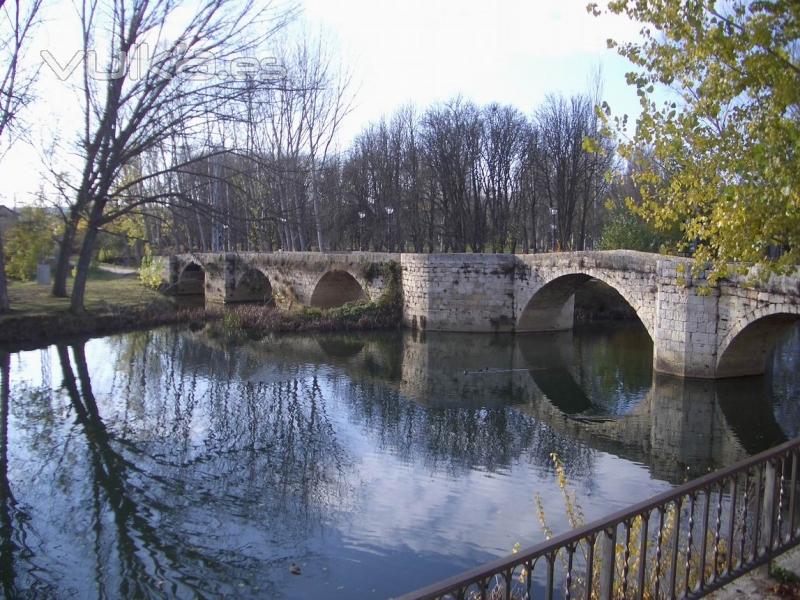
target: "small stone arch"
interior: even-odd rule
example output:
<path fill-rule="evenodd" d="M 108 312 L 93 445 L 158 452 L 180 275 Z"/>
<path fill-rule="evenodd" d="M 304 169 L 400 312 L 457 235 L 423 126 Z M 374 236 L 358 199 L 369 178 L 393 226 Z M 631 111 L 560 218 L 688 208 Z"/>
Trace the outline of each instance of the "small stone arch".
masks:
<path fill-rule="evenodd" d="M 195 261 L 190 261 L 184 266 L 179 275 L 177 285 L 177 295 L 204 295 L 205 291 L 205 284 L 206 274 L 205 270 L 201 264 Z"/>
<path fill-rule="evenodd" d="M 795 323 L 800 321 L 800 305 L 784 305 L 773 307 L 763 307 L 752 311 L 744 317 L 737 320 L 734 326 L 718 346 L 717 353 L 716 377 L 721 378 L 764 374 L 767 357 L 785 332 Z"/>
<path fill-rule="evenodd" d="M 603 284 L 619 296 L 619 299 L 631 307 L 639 320 L 644 326 L 652 340 L 654 340 L 653 323 L 643 314 L 641 303 L 623 286 L 617 284 L 610 277 L 606 277 L 602 274 L 579 271 L 558 274 L 546 281 L 536 290 L 520 312 L 516 325 L 516 332 L 533 332 L 567 330 L 573 328 L 574 314 L 574 296 L 579 287 L 591 280 L 595 280 Z"/>
<path fill-rule="evenodd" d="M 272 286 L 268 276 L 260 270 L 256 268 L 249 268 L 238 278 L 234 289 L 229 295 L 227 302 L 250 303 L 268 303 L 272 301 Z"/>
<path fill-rule="evenodd" d="M 354 276 L 347 271 L 335 269 L 327 272 L 319 279 L 314 288 L 310 301 L 310 306 L 320 308 L 334 308 L 349 303 L 367 299 L 367 295 L 364 288 Z"/>

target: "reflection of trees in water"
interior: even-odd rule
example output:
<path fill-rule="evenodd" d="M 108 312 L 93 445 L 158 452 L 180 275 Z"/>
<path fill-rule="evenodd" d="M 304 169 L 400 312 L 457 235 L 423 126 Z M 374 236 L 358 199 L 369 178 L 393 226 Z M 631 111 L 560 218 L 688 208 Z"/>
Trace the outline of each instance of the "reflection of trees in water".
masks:
<path fill-rule="evenodd" d="M 227 372 L 227 378 L 202 376 L 185 356 L 198 351 L 175 336 L 131 336 L 136 350 L 129 352 L 123 341 L 116 339 L 115 364 L 126 366 L 96 401 L 82 343 L 72 347 L 73 361 L 65 345 L 57 348 L 65 395 L 55 395 L 62 406 L 42 424 L 32 413 L 26 421 L 36 425 L 21 433 L 27 446 L 18 459 L 47 471 L 42 478 L 25 476 L 26 492 L 35 496 L 54 485 L 45 476 L 58 475 L 60 488 L 46 503 L 46 513 L 32 513 L 42 533 L 35 542 L 44 562 L 40 569 L 63 590 L 80 581 L 80 596 L 142 597 L 269 594 L 270 578 L 287 572 L 268 570 L 268 564 L 297 558 L 292 552 L 304 553 L 302 545 L 321 517 L 346 502 L 348 466 L 329 421 L 316 379 L 290 379 L 272 384 L 243 382 L 230 375 L 232 369 L 217 358 L 217 366 Z M 23 565 L 21 551 L 10 552 L 12 526 L 16 509 L 8 480 L 6 435 L 8 395 L 3 395 L 0 455 L 0 542 L 3 546 L 1 582 L 9 589 L 33 588 L 35 569 Z M 15 385 L 16 405 L 28 408 L 39 403 L 38 413 L 46 412 L 41 397 L 26 394 L 37 390 Z M 58 539 L 74 541 L 75 573 L 58 559 Z M 76 419 L 73 428 L 63 424 L 64 408 Z M 95 575 L 81 578 L 77 573 L 94 565 Z M 7 387 L 8 369 L 3 369 L 3 382 Z"/>
<path fill-rule="evenodd" d="M 129 460 L 157 481 L 173 486 L 155 498 L 170 507 L 161 509 L 159 530 L 181 531 L 176 542 L 195 547 L 204 557 L 215 556 L 221 561 L 255 572 L 264 568 L 264 561 L 285 559 L 286 548 L 297 547 L 325 514 L 346 502 L 348 462 L 331 426 L 316 378 L 300 379 L 290 374 L 285 380 L 269 383 L 243 381 L 237 373 L 252 371 L 252 365 L 241 364 L 234 355 L 223 356 L 184 337 L 157 331 L 114 386 L 123 393 L 139 393 L 140 410 L 131 418 L 123 411 L 119 428 L 125 431 L 124 447 Z M 268 535 L 274 547 L 252 540 L 257 546 L 238 552 L 230 546 L 241 543 L 239 528 L 251 535 Z"/>
<path fill-rule="evenodd" d="M 164 579 L 170 579 L 168 571 L 176 557 L 166 546 L 146 517 L 146 504 L 140 489 L 133 484 L 129 471 L 136 469 L 111 447 L 111 438 L 100 415 L 92 390 L 83 345 L 78 343 L 73 348 L 80 389 L 77 382 L 66 346 L 58 346 L 58 353 L 63 375 L 63 382 L 85 439 L 91 476 L 88 480 L 91 490 L 91 528 L 94 534 L 93 545 L 96 571 L 94 581 L 99 596 L 116 595 L 120 597 L 158 597 Z M 186 589 L 179 580 L 172 585 Z M 116 589 L 109 589 L 111 582 L 116 582 Z M 109 520 L 113 523 L 113 527 L 107 526 Z"/>
<path fill-rule="evenodd" d="M 39 537 L 37 532 L 31 527 L 29 511 L 15 497 L 9 477 L 9 415 L 11 390 L 10 383 L 10 355 L 0 351 L 0 588 L 6 598 L 21 597 L 25 595 L 47 597 L 54 595 L 55 589 L 40 576 L 45 571 L 39 567 L 39 559 L 34 549 Z"/>
<path fill-rule="evenodd" d="M 583 444 L 561 435 L 530 417 L 505 406 L 486 408 L 451 406 L 423 406 L 404 399 L 400 393 L 380 381 L 347 379 L 338 394 L 350 404 L 352 418 L 377 436 L 381 447 L 391 448 L 394 453 L 406 461 L 453 472 L 474 469 L 499 470 L 508 468 L 518 461 L 527 461 L 542 468 L 551 469 L 550 452 L 557 452 L 563 459 L 571 475 L 583 475 L 591 471 L 593 452 Z"/>
<path fill-rule="evenodd" d="M 487 401 L 500 400 L 491 408 L 454 405 L 443 407 L 422 406 L 406 399 L 393 387 L 402 378 L 403 336 L 395 332 L 353 336 L 342 334 L 318 336 L 312 347 L 321 348 L 325 354 L 317 359 L 325 364 L 341 364 L 348 377 L 331 377 L 337 397 L 342 398 L 357 422 L 363 423 L 378 437 L 381 444 L 392 447 L 396 454 L 434 469 L 508 468 L 514 461 L 527 460 L 549 470 L 553 467 L 548 455 L 555 450 L 570 462 L 571 473 L 583 473 L 589 469 L 591 451 L 584 445 L 559 434 L 528 416 L 506 407 L 514 401 L 510 382 L 508 396 Z M 243 342 L 239 352 L 230 354 L 207 344 L 206 340 L 165 330 L 150 333 L 159 339 L 149 345 L 163 353 L 176 346 L 182 349 L 174 357 L 182 366 L 217 387 L 223 387 L 233 379 L 251 377 L 267 364 L 274 366 L 278 363 L 284 377 L 295 377 L 305 395 L 313 395 L 306 381 L 312 366 L 301 373 L 297 364 L 303 356 L 308 363 L 308 336 L 282 336 L 278 355 L 272 354 L 270 345 L 262 342 Z M 355 355 L 361 358 L 357 363 L 348 363 Z"/>

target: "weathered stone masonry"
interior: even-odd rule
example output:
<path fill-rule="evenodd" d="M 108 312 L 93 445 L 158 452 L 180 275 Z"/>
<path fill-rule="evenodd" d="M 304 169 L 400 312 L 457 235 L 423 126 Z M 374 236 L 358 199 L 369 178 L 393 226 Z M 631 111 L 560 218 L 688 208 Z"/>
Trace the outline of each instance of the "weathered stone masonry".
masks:
<path fill-rule="evenodd" d="M 569 329 L 573 326 L 574 290 L 593 277 L 613 287 L 633 308 L 654 342 L 654 368 L 658 371 L 686 377 L 714 378 L 763 373 L 766 354 L 785 327 L 800 317 L 800 277 L 771 277 L 765 284 L 751 285 L 753 278 L 734 277 L 710 289 L 701 278 L 693 278 L 689 259 L 628 251 L 606 251 L 526 255 L 473 254 L 304 253 L 300 252 L 183 255 L 171 257 L 164 277 L 174 292 L 197 289 L 196 273 L 186 268 L 198 264 L 205 272 L 204 288 L 207 301 L 229 302 L 262 300 L 265 288 L 277 304 L 288 308 L 294 305 L 333 306 L 360 298 L 377 299 L 385 289 L 382 266 L 392 262 L 400 265 L 404 304 L 403 316 L 406 326 L 423 330 L 526 333 Z"/>

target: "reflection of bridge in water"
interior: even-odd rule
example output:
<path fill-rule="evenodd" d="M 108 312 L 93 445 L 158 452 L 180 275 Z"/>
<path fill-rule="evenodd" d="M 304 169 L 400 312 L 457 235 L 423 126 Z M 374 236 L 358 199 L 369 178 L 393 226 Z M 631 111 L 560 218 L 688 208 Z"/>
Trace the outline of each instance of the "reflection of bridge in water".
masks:
<path fill-rule="evenodd" d="M 459 402 L 459 398 L 479 399 L 498 398 L 498 390 L 511 390 L 511 406 L 556 430 L 590 446 L 649 466 L 655 476 L 675 482 L 716 469 L 785 440 L 785 436 L 776 422 L 766 395 L 764 378 L 754 377 L 728 381 L 691 380 L 647 372 L 648 381 L 640 379 L 629 392 L 641 399 L 622 414 L 602 413 L 602 399 L 590 397 L 585 389 L 591 386 L 577 356 L 580 350 L 570 331 L 525 337 L 485 339 L 469 336 L 469 351 L 458 334 L 429 335 L 425 341 L 407 340 L 404 355 L 402 393 L 421 402 Z M 619 339 L 609 344 L 611 369 L 624 370 L 637 351 L 639 362 L 650 363 L 650 352 L 637 345 L 626 347 Z M 636 375 L 630 372 L 625 379 L 629 380 Z M 642 366 L 633 365 L 633 372 Z"/>
<path fill-rule="evenodd" d="M 525 336 L 491 336 L 454 333 L 414 333 L 348 336 L 340 334 L 306 337 L 283 336 L 266 342 L 253 342 L 239 350 L 278 358 L 299 359 L 307 363 L 332 363 L 358 378 L 367 375 L 391 386 L 408 399 L 431 408 L 509 408 L 543 423 L 555 432 L 580 441 L 594 449 L 610 453 L 648 466 L 655 477 L 677 482 L 723 466 L 783 441 L 786 437 L 774 416 L 763 376 L 724 381 L 681 379 L 651 372 L 652 356 L 646 333 L 627 327 L 617 327 L 613 332 L 603 331 L 603 343 L 586 343 L 586 336 L 563 332 Z"/>

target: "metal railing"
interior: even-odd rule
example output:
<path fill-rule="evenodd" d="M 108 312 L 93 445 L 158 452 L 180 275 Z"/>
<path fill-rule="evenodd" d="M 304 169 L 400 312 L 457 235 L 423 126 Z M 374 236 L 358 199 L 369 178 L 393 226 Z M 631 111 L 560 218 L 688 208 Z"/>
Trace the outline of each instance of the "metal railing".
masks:
<path fill-rule="evenodd" d="M 797 492 L 798 459 L 800 444 L 799 438 L 728 467 L 694 480 L 610 516 L 578 528 L 511 555 L 402 596 L 399 600 L 452 599 L 476 599 L 501 600 L 563 597 L 589 600 L 685 598 L 701 597 L 753 569 L 766 564 L 774 557 L 799 543 Z"/>

